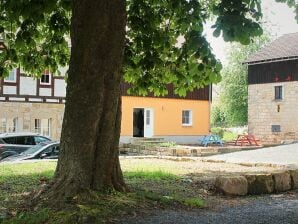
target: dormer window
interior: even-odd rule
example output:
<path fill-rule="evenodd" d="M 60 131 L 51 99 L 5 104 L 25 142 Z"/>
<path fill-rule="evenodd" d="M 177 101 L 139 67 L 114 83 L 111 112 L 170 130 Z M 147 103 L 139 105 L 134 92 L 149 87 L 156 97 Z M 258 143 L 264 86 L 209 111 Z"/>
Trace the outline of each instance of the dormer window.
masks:
<path fill-rule="evenodd" d="M 17 69 L 15 68 L 10 71 L 8 76 L 4 78 L 4 81 L 7 82 L 16 82 L 16 79 Z"/>
<path fill-rule="evenodd" d="M 41 77 L 40 82 L 42 85 L 50 85 L 51 83 L 51 75 L 49 71 L 50 70 L 45 70 Z"/>

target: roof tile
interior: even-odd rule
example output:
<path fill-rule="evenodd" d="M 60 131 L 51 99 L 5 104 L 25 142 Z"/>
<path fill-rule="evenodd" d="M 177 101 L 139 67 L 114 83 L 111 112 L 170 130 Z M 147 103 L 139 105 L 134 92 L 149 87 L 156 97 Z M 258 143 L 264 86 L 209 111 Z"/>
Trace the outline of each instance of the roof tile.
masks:
<path fill-rule="evenodd" d="M 297 57 L 298 55 L 298 32 L 296 33 L 286 34 L 280 37 L 268 45 L 264 47 L 258 52 L 250 56 L 245 62 L 246 63 L 252 63 L 269 60 L 277 60 L 292 57 Z"/>

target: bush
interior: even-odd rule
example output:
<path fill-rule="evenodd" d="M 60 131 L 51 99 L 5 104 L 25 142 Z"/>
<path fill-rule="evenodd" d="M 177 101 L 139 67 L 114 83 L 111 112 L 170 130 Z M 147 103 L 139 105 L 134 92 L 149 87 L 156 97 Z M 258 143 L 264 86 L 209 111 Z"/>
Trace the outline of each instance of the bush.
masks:
<path fill-rule="evenodd" d="M 221 138 L 223 138 L 224 134 L 224 129 L 220 127 L 213 127 L 215 128 L 211 128 L 211 130 L 212 134 L 216 134 L 217 135 Z"/>
<path fill-rule="evenodd" d="M 215 126 L 221 126 L 225 124 L 225 116 L 223 110 L 218 106 L 213 106 L 213 107 L 211 111 L 211 124 Z"/>

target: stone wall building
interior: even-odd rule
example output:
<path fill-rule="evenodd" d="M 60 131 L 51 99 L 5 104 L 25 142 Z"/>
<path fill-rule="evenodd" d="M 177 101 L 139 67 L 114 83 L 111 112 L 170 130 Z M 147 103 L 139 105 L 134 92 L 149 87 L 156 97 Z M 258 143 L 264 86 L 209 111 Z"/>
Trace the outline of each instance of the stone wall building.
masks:
<path fill-rule="evenodd" d="M 253 134 L 265 143 L 280 143 L 284 141 L 293 141 L 298 140 L 298 33 L 284 35 L 271 43 L 249 58 L 246 62 L 248 66 L 248 127 L 249 133 Z"/>

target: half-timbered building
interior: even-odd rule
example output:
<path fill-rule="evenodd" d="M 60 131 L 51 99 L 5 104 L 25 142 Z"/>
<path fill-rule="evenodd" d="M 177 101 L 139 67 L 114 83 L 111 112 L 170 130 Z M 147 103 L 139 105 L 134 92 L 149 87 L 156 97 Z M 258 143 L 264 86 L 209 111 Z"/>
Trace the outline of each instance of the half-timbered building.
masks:
<path fill-rule="evenodd" d="M 174 92 L 171 86 L 168 87 L 169 93 L 167 96 L 158 98 L 151 96 L 146 97 L 130 96 L 126 93 L 129 87 L 127 84 L 122 84 L 122 115 L 121 142 L 128 142 L 134 137 L 160 137 L 168 140 L 186 143 L 198 143 L 198 137 L 209 133 L 210 95 L 209 87 L 202 88 L 189 93 L 185 98 L 178 97 Z M 9 76 L 0 81 L 0 132 L 13 132 L 24 131 L 37 132 L 55 139 L 60 139 L 64 108 L 66 89 L 66 82 L 63 76 L 54 76 L 47 71 L 38 79 L 26 76 L 20 69 L 15 69 L 11 71 Z"/>

